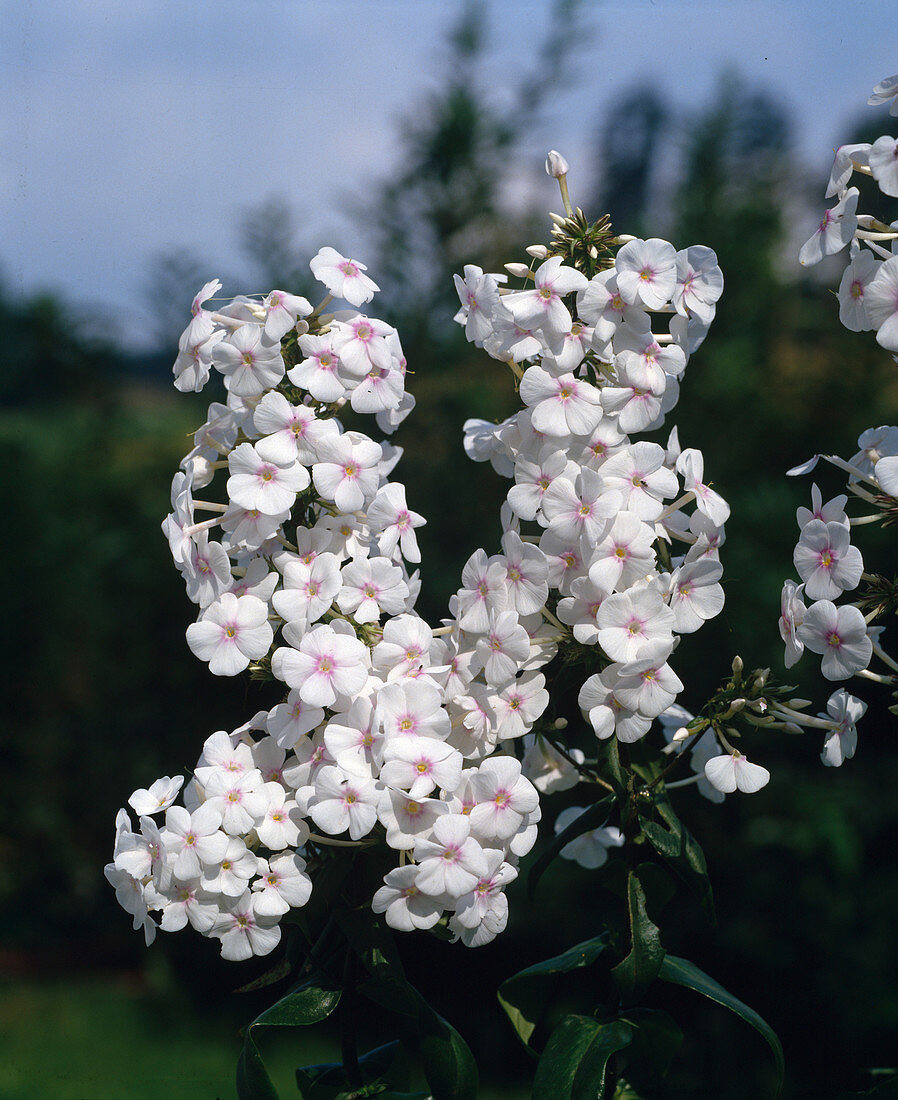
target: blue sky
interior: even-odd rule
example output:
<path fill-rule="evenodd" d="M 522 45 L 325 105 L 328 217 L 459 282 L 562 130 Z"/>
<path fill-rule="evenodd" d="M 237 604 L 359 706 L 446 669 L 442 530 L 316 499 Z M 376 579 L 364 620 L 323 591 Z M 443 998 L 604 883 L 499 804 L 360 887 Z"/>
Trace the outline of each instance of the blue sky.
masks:
<path fill-rule="evenodd" d="M 142 285 L 151 256 L 183 244 L 225 269 L 235 267 L 236 223 L 241 211 L 272 195 L 285 195 L 302 215 L 306 240 L 351 248 L 357 231 L 345 214 L 370 181 L 384 177 L 396 157 L 398 125 L 428 89 L 440 86 L 445 34 L 457 7 L 438 0 L 268 0 L 264 5 L 247 0 L 130 0 L 122 5 L 83 0 L 4 0 L 0 8 L 0 132 L 4 154 L 0 175 L 0 272 L 7 286 L 25 293 L 44 286 L 128 318 L 133 304 L 143 307 Z M 799 149 L 821 177 L 821 198 L 831 152 L 879 79 L 898 71 L 898 21 L 893 0 L 857 0 L 838 6 L 827 0 L 732 0 L 726 3 L 683 0 L 585 0 L 584 9 L 595 38 L 574 56 L 574 84 L 550 104 L 548 125 L 533 137 L 532 159 L 539 164 L 548 144 L 563 150 L 575 169 L 594 160 L 588 144 L 605 107 L 615 94 L 641 81 L 660 89 L 673 105 L 686 109 L 706 104 L 724 67 L 737 67 L 749 80 L 763 83 L 794 112 Z M 543 0 L 494 0 L 489 4 L 491 43 L 485 74 L 490 94 L 501 98 L 512 74 L 530 66 L 547 28 L 549 4 Z M 145 340 L 146 324 L 129 325 L 131 343 Z M 520 165 L 521 178 L 533 178 L 533 164 Z M 546 202 L 555 199 L 546 179 Z"/>

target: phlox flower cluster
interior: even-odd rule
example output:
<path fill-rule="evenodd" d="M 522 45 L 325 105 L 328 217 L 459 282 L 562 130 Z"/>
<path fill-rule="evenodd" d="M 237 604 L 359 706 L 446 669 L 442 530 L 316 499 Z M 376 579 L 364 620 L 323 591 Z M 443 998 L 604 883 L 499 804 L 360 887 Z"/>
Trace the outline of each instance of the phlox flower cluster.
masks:
<path fill-rule="evenodd" d="M 816 483 L 811 488 L 811 508 L 801 507 L 796 511 L 800 534 L 792 557 L 801 582 L 787 578 L 782 591 L 779 629 L 785 645 L 785 666 L 791 669 L 807 650 L 820 656 L 822 676 L 831 681 L 842 681 L 857 675 L 875 680 L 882 677 L 868 669 L 875 656 L 892 672 L 898 672 L 898 666 L 882 647 L 883 628 L 870 622 L 877 614 L 875 599 L 868 615 L 866 601 L 853 599 L 863 579 L 872 579 L 865 571 L 861 550 L 851 543 L 852 527 L 884 520 L 898 505 L 898 427 L 883 426 L 863 432 L 858 441 L 859 451 L 848 461 L 835 456 L 818 456 L 788 472 L 795 475 L 811 471 L 821 457 L 848 473 L 847 492 L 825 502 Z M 838 766 L 854 755 L 857 741 L 856 723 L 866 710 L 866 704 L 840 689 L 829 698 L 826 712 L 811 718 L 781 705 L 770 712 L 794 730 L 806 725 L 821 728 L 826 734 L 821 760 L 829 766 Z M 878 510 L 849 519 L 846 509 L 849 501 L 862 501 Z"/>
<path fill-rule="evenodd" d="M 898 427 L 884 425 L 864 431 L 858 440 L 858 451 L 849 461 L 832 455 L 817 456 L 788 472 L 794 476 L 812 471 L 821 457 L 848 474 L 847 492 L 825 502 L 817 484 L 812 485 L 810 508 L 798 508 L 797 517 L 800 535 L 792 557 L 801 583 L 787 579 L 782 592 L 779 626 L 785 645 L 785 667 L 795 666 L 806 649 L 820 656 L 822 676 L 831 681 L 842 681 L 856 675 L 887 682 L 898 665 L 881 647 L 882 627 L 870 624 L 878 614 L 875 600 L 857 599 L 862 581 L 878 580 L 866 573 L 861 551 L 850 541 L 853 526 L 893 521 L 898 502 Z M 807 265 L 847 248 L 848 261 L 838 291 L 840 320 L 851 331 L 874 331 L 880 346 L 898 353 L 898 221 L 888 225 L 856 211 L 861 191 L 848 186 L 854 173 L 873 178 L 882 194 L 898 198 L 898 142 L 888 135 L 869 143 L 843 146 L 837 149 L 826 195 L 839 201 L 825 214 L 812 238 L 800 250 L 800 263 Z M 857 741 L 856 723 L 866 710 L 866 704 L 839 688 L 828 700 L 825 711 L 812 718 L 782 705 L 771 712 L 790 728 L 815 727 L 824 730 L 823 763 L 835 767 L 854 755 Z M 894 102 L 898 77 L 891 77 L 877 85 L 868 103 Z M 865 502 L 868 514 L 849 518 L 848 502 Z M 887 677 L 868 670 L 875 656 L 888 668 Z"/>
<path fill-rule="evenodd" d="M 671 709 L 684 686 L 669 662 L 682 635 L 695 632 L 725 605 L 719 552 L 730 507 L 706 480 L 702 452 L 681 446 L 674 427 L 665 446 L 633 437 L 661 426 L 676 403 L 687 362 L 708 332 L 724 282 L 714 252 L 700 245 L 678 251 L 666 240 L 620 238 L 617 253 L 591 278 L 539 244 L 527 250 L 540 263 L 531 272 L 522 264 L 506 265 L 513 276 L 526 278 L 524 289 L 509 288 L 507 278 L 469 265 L 456 281 L 461 307 L 456 317 L 470 341 L 510 367 L 518 379 L 523 408 L 499 425 L 473 420 L 465 425 L 467 453 L 512 481 L 503 510 L 503 557 L 469 562 L 458 608 L 461 626 L 488 624 L 499 645 L 512 613 L 533 638 L 539 615 L 556 625 L 559 639 L 594 648 L 594 673 L 580 687 L 579 706 L 598 740 L 639 741 Z M 541 737 L 530 738 L 524 771 L 543 792 L 575 785 L 578 769 Z M 709 732 L 698 755 L 698 776 L 715 787 L 715 757 L 726 762 L 736 753 Z M 589 849 L 589 865 L 598 866 L 597 850 Z M 547 165 L 551 175 L 559 172 L 558 161 Z M 608 834 L 596 832 L 607 848 Z"/>
<path fill-rule="evenodd" d="M 827 198 L 836 197 L 837 203 L 825 212 L 813 235 L 800 250 L 799 258 L 802 265 L 813 265 L 825 257 L 847 249 L 847 262 L 838 291 L 840 321 L 851 331 L 875 331 L 878 344 L 895 354 L 898 350 L 898 221 L 887 225 L 873 216 L 857 212 L 861 190 L 849 184 L 855 174 L 872 179 L 884 195 L 898 198 L 898 139 L 886 134 L 871 143 L 844 145 L 837 149 L 826 193 Z M 881 82 L 868 102 L 875 105 L 891 99 L 894 114 L 896 76 Z"/>
<path fill-rule="evenodd" d="M 506 747 L 529 732 L 549 701 L 539 667 L 553 656 L 553 631 L 538 614 L 548 592 L 545 556 L 509 532 L 499 558 L 477 551 L 468 564 L 449 619 L 435 630 L 416 614 L 419 515 L 407 506 L 404 486 L 389 477 L 402 452 L 339 423 L 340 407 L 374 415 L 381 432 L 390 433 L 415 404 L 405 390 L 405 361 L 395 328 L 356 309 L 323 313 L 334 296 L 362 307 L 378 289 L 360 264 L 324 247 L 309 265 L 328 292 L 320 306 L 278 290 L 259 300 L 242 296 L 208 309 L 221 284 L 209 283 L 197 294 L 174 368 L 176 388 L 200 391 L 215 371 L 223 377 L 227 401 L 213 402 L 172 484 L 172 511 L 162 526 L 199 617 L 187 630 L 187 645 L 215 676 L 233 676 L 245 671 L 274 684 L 276 703 L 236 729 L 210 736 L 177 804 L 184 777 L 160 780 L 130 798 L 138 826 L 124 808 L 117 818 L 114 860 L 105 869 L 121 903 L 150 942 L 158 927 L 171 932 L 187 926 L 221 941 L 221 954 L 232 961 L 269 953 L 279 943 L 281 917 L 308 901 L 329 846 L 379 846 L 397 861 L 369 901 L 394 929 L 430 928 L 441 921 L 470 947 L 489 942 L 507 923 L 506 885 L 516 877 L 516 864 L 535 842 L 539 795 Z"/>

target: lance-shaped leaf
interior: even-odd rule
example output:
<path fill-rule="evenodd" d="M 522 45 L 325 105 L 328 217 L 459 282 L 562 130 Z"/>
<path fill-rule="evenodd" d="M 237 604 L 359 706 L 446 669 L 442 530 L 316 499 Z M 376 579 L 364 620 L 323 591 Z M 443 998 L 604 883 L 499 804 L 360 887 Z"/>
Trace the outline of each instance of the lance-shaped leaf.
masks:
<path fill-rule="evenodd" d="M 357 987 L 362 994 L 387 1009 L 407 1015 L 415 1015 L 418 1011 L 419 995 L 406 979 L 392 933 L 380 917 L 367 910 L 339 911 L 336 919 L 350 947 L 359 957 L 367 973 L 358 983 Z"/>
<path fill-rule="evenodd" d="M 629 955 L 611 971 L 625 1003 L 633 1003 L 643 991 L 658 975 L 665 953 L 660 941 L 659 930 L 647 914 L 644 890 L 635 870 L 628 874 L 627 893 L 631 948 Z"/>
<path fill-rule="evenodd" d="M 550 1007 L 558 989 L 563 986 L 563 975 L 572 971 L 592 966 L 603 954 L 609 953 L 608 937 L 603 935 L 577 945 L 563 954 L 538 963 L 514 975 L 503 983 L 498 992 L 498 998 L 522 1041 L 531 1049 L 530 1040 L 536 1027 Z"/>
<path fill-rule="evenodd" d="M 346 1100 L 370 1096 L 384 1096 L 390 1086 L 386 1079 L 396 1060 L 401 1048 L 398 1041 L 393 1041 L 366 1053 L 358 1058 L 358 1074 L 356 1079 L 350 1082 L 343 1063 L 309 1065 L 296 1070 L 296 1079 L 303 1100 Z"/>
<path fill-rule="evenodd" d="M 871 1070 L 870 1073 L 879 1075 L 890 1074 L 887 1078 L 868 1090 L 860 1092 L 845 1092 L 840 1094 L 837 1100 L 896 1100 L 898 1096 L 898 1075 L 890 1070 Z"/>
<path fill-rule="evenodd" d="M 600 744 L 598 752 L 598 760 L 603 768 L 603 775 L 612 785 L 618 795 L 623 796 L 627 794 L 629 778 L 628 772 L 622 765 L 620 759 L 619 743 L 616 737 L 611 737 Z"/>
<path fill-rule="evenodd" d="M 625 1011 L 622 1019 L 634 1028 L 633 1038 L 621 1058 L 621 1071 L 638 1093 L 650 1097 L 661 1093 L 664 1078 L 682 1043 L 683 1033 L 671 1016 L 662 1010 L 635 1007 Z"/>
<path fill-rule="evenodd" d="M 476 1100 L 478 1092 L 478 1072 L 476 1063 L 470 1050 L 460 1034 L 431 1008 L 420 994 L 416 992 L 418 1003 L 417 1036 L 416 1045 L 421 1056 L 423 1072 L 433 1095 L 433 1100 Z"/>
<path fill-rule="evenodd" d="M 528 877 L 528 895 L 532 898 L 538 882 L 550 864 L 568 843 L 590 830 L 604 826 L 608 819 L 614 800 L 613 796 L 607 796 L 590 806 L 555 837 L 549 846 L 533 864 Z"/>
<path fill-rule="evenodd" d="M 340 1000 L 341 991 L 317 979 L 312 979 L 292 990 L 284 997 L 259 1015 L 246 1029 L 243 1048 L 237 1066 L 236 1084 L 239 1100 L 278 1100 L 278 1095 L 265 1067 L 255 1039 L 257 1029 L 304 1026 L 315 1024 L 326 1018 L 333 1012 Z"/>
<path fill-rule="evenodd" d="M 608 1077 L 608 1062 L 615 1053 L 625 1048 L 633 1037 L 633 1027 L 620 1019 L 603 1024 L 590 1016 L 567 1015 L 552 1033 L 541 1058 L 535 1076 L 532 1095 L 533 1100 L 599 1100 L 603 1097 Z"/>
<path fill-rule="evenodd" d="M 665 796 L 655 802 L 654 809 L 661 821 L 654 821 L 640 814 L 639 823 L 642 831 L 651 845 L 680 877 L 696 890 L 705 909 L 713 922 L 714 918 L 713 897 L 704 854 L 700 846 L 676 814 L 670 802 Z"/>
<path fill-rule="evenodd" d="M 294 965 L 290 958 L 285 955 L 272 967 L 257 978 L 235 989 L 233 993 L 240 993 L 253 992 L 282 980 L 290 974 Z"/>
<path fill-rule="evenodd" d="M 778 1096 L 782 1087 L 784 1072 L 784 1057 L 782 1047 L 776 1034 L 760 1015 L 729 992 L 699 968 L 687 960 L 666 954 L 663 960 L 658 975 L 661 980 L 689 988 L 722 1005 L 739 1016 L 757 1030 L 769 1044 L 774 1056 L 777 1074 L 777 1081 L 774 1096 Z"/>

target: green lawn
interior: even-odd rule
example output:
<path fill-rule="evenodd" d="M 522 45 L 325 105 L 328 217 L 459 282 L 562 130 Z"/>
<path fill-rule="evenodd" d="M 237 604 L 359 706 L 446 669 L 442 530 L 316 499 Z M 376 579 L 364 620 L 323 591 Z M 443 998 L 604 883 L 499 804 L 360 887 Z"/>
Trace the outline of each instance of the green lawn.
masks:
<path fill-rule="evenodd" d="M 214 1021 L 196 1017 L 195 1010 L 170 989 L 153 988 L 156 982 L 111 976 L 102 978 L 79 978 L 68 983 L 30 979 L 0 982 L 0 1100 L 236 1100 L 235 1069 L 241 1045 L 236 1023 L 245 1018 L 233 1003 L 216 1012 Z M 298 1097 L 293 1070 L 299 1065 L 339 1059 L 336 1043 L 320 1030 L 285 1030 L 284 1035 L 264 1035 L 260 1042 L 269 1072 L 283 1099 Z M 482 1090 L 480 1100 L 520 1100 L 525 1095 Z"/>
<path fill-rule="evenodd" d="M 229 1021 L 220 1030 L 192 1017 L 189 1007 L 120 978 L 82 979 L 72 984 L 30 981 L 0 986 L 0 1100 L 160 1100 L 232 1100 L 236 1096 L 234 1073 L 241 1042 Z M 293 1068 L 308 1062 L 329 1060 L 337 1051 L 318 1036 L 296 1031 L 265 1045 L 266 1062 L 283 1097 L 297 1096 Z"/>

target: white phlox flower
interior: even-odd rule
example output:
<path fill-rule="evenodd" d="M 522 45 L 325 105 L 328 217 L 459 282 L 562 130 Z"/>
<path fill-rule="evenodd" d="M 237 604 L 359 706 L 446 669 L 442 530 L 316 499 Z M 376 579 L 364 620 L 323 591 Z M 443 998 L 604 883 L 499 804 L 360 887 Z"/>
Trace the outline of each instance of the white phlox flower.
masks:
<path fill-rule="evenodd" d="M 517 325 L 527 329 L 540 328 L 552 334 L 563 335 L 570 332 L 572 327 L 572 316 L 562 301 L 566 295 L 584 289 L 588 282 L 587 278 L 576 269 L 563 266 L 561 257 L 554 256 L 546 260 L 534 273 L 534 289 L 510 293 L 503 299 L 503 305 L 508 309 Z"/>
<path fill-rule="evenodd" d="M 374 913 L 383 913 L 388 926 L 399 931 L 408 931 L 431 928 L 438 922 L 443 913 L 442 899 L 423 892 L 416 884 L 419 868 L 413 864 L 395 868 L 384 877 L 384 885 L 375 893 L 372 903 Z"/>
<path fill-rule="evenodd" d="M 322 442 L 319 448 L 319 461 L 314 464 L 312 474 L 316 490 L 326 500 L 333 501 L 340 512 L 349 513 L 362 509 L 366 503 L 373 499 L 378 488 L 378 465 L 382 456 L 381 446 L 366 438 L 355 441 L 347 434 Z"/>
<path fill-rule="evenodd" d="M 239 445 L 229 456 L 229 468 L 231 475 L 228 481 L 228 493 L 233 502 L 248 510 L 257 510 L 265 514 L 276 515 L 292 508 L 297 493 L 308 486 L 310 481 L 308 470 L 297 461 L 294 454 L 288 465 L 282 466 L 265 459 L 253 444 L 247 442 Z"/>
<path fill-rule="evenodd" d="M 499 301 L 498 284 L 506 282 L 506 275 L 485 274 L 480 268 L 473 265 L 464 265 L 464 278 L 454 275 L 455 286 L 461 303 L 461 308 L 453 320 L 464 325 L 467 340 L 480 347 L 493 331 L 492 319 Z"/>
<path fill-rule="evenodd" d="M 245 324 L 215 346 L 212 355 L 212 363 L 225 377 L 226 384 L 230 393 L 242 398 L 259 396 L 279 382 L 286 370 L 278 342 L 267 343 L 261 326 L 254 324 Z"/>
<path fill-rule="evenodd" d="M 898 74 L 884 79 L 875 86 L 871 95 L 867 101 L 868 105 L 878 105 L 886 102 L 890 102 L 890 114 L 898 117 Z"/>
<path fill-rule="evenodd" d="M 331 327 L 332 348 L 339 357 L 341 369 L 350 377 L 361 380 L 374 368 L 388 370 L 392 368 L 393 356 L 387 337 L 395 331 L 392 327 L 377 319 L 357 314 L 338 314 Z"/>
<path fill-rule="evenodd" d="M 606 386 L 602 391 L 602 408 L 606 414 L 616 416 L 618 429 L 626 434 L 645 430 L 657 419 L 662 409 L 662 399 L 668 384 L 667 377 L 657 364 L 631 351 L 624 351 L 615 356 L 615 374 L 618 385 Z"/>
<path fill-rule="evenodd" d="M 623 846 L 624 838 L 619 829 L 613 826 L 601 826 L 584 832 L 562 848 L 560 853 L 562 857 L 576 862 L 585 869 L 596 870 L 607 862 L 609 849 Z M 560 812 L 555 822 L 554 829 L 557 836 L 585 812 L 586 808 L 579 806 L 571 806 Z"/>
<path fill-rule="evenodd" d="M 826 211 L 815 232 L 802 248 L 799 254 L 799 261 L 803 266 L 812 265 L 822 260 L 824 256 L 834 254 L 847 246 L 852 239 L 857 227 L 856 209 L 859 197 L 858 188 L 850 188 L 844 192 L 836 206 Z"/>
<path fill-rule="evenodd" d="M 796 519 L 800 528 L 804 528 L 811 520 L 819 520 L 825 523 L 833 522 L 841 524 L 847 528 L 849 524 L 844 508 L 847 501 L 847 495 L 842 494 L 825 503 L 823 501 L 822 494 L 815 482 L 811 487 L 812 508 L 799 507 L 796 511 Z"/>
<path fill-rule="evenodd" d="M 714 251 L 704 246 L 694 246 L 676 253 L 676 285 L 671 298 L 674 308 L 683 316 L 695 315 L 703 322 L 710 323 L 714 316 L 715 305 L 723 293 L 723 276 Z"/>
<path fill-rule="evenodd" d="M 298 319 L 308 317 L 312 312 L 312 306 L 305 298 L 279 290 L 273 290 L 265 299 L 266 317 L 263 332 L 266 339 L 273 342 L 279 342 L 296 323 Z"/>
<path fill-rule="evenodd" d="M 344 257 L 331 247 L 325 245 L 312 259 L 309 266 L 315 278 L 324 284 L 333 296 L 344 300 L 357 307 L 371 300 L 379 288 L 366 274 L 367 267 L 357 261 Z"/>
<path fill-rule="evenodd" d="M 827 735 L 821 754 L 821 758 L 824 764 L 831 767 L 838 767 L 847 759 L 851 759 L 855 754 L 857 743 L 857 733 L 856 724 L 866 712 L 868 706 L 863 701 L 854 697 L 843 689 L 839 689 L 828 699 L 826 714 L 819 714 L 820 718 L 831 720 L 833 724 L 831 732 Z"/>
<path fill-rule="evenodd" d="M 804 583 L 805 593 L 812 599 L 835 599 L 844 591 L 856 588 L 863 572 L 863 561 L 860 551 L 850 544 L 849 528 L 841 522 L 825 522 L 821 519 L 812 519 L 804 525 L 793 555 L 794 564 Z"/>
<path fill-rule="evenodd" d="M 471 826 L 469 816 L 451 813 L 440 817 L 433 824 L 432 839 L 419 839 L 415 841 L 414 855 L 419 867 L 415 882 L 419 890 L 431 896 L 445 895 L 456 900 L 476 887 L 479 880 L 488 873 L 488 865 L 482 846 L 470 836 Z"/>
<path fill-rule="evenodd" d="M 723 608 L 725 599 L 724 591 L 719 582 L 722 576 L 723 570 L 719 562 L 706 557 L 679 566 L 670 576 L 668 602 L 674 617 L 673 627 L 679 634 L 695 632 L 708 620 L 719 614 Z"/>
<path fill-rule="evenodd" d="M 387 740 L 384 749 L 384 763 L 380 771 L 380 782 L 407 792 L 411 799 L 417 800 L 427 797 L 438 787 L 452 794 L 460 781 L 463 765 L 463 758 L 459 752 L 446 742 L 427 737 L 401 737 Z"/>
<path fill-rule="evenodd" d="M 127 801 L 138 816 L 146 816 L 163 811 L 172 805 L 184 782 L 184 776 L 171 777 L 165 776 L 153 782 L 149 789 L 137 789 Z"/>
<path fill-rule="evenodd" d="M 625 662 L 636 660 L 645 645 L 651 643 L 659 643 L 666 646 L 668 655 L 673 647 L 674 612 L 667 606 L 655 585 L 635 586 L 622 593 L 613 594 L 603 601 L 598 611 L 597 619 L 599 644 L 612 661 Z"/>
<path fill-rule="evenodd" d="M 867 166 L 870 143 L 860 143 L 843 145 L 836 149 L 834 160 L 829 182 L 825 194 L 825 198 L 831 198 L 843 192 L 856 166 Z"/>
<path fill-rule="evenodd" d="M 868 164 L 872 175 L 883 193 L 894 197 L 898 196 L 898 140 L 889 135 L 882 135 L 870 147 L 868 157 Z"/>
<path fill-rule="evenodd" d="M 802 624 L 807 608 L 800 596 L 805 587 L 787 579 L 784 584 L 781 596 L 781 614 L 779 622 L 779 630 L 786 647 L 785 658 L 785 668 L 791 668 L 802 656 L 804 649 L 804 643 L 800 637 L 798 629 Z"/>
<path fill-rule="evenodd" d="M 298 691 L 301 699 L 312 706 L 331 706 L 339 696 L 352 697 L 364 684 L 367 677 L 368 650 L 355 636 L 338 631 L 336 626 L 324 624 L 314 628 L 304 635 L 298 647 L 276 649 L 272 657 L 272 669 L 276 677 Z"/>
<path fill-rule="evenodd" d="M 891 351 L 898 351 L 898 256 L 894 256 L 881 263 L 865 289 L 864 301 L 867 316 L 876 333 L 877 342 L 883 347 Z"/>
<path fill-rule="evenodd" d="M 357 840 L 369 833 L 377 820 L 378 793 L 374 781 L 346 775 L 339 767 L 327 765 L 320 768 L 315 778 L 313 796 L 309 804 L 308 812 L 318 828 L 333 836 L 348 831 L 351 840 Z"/>
<path fill-rule="evenodd" d="M 864 619 L 859 609 L 851 605 L 838 607 L 830 601 L 824 599 L 816 602 L 806 610 L 801 625 L 796 628 L 798 637 L 808 649 L 822 656 L 821 671 L 824 677 L 830 680 L 843 680 L 867 667 L 871 659 L 873 650 Z"/>
<path fill-rule="evenodd" d="M 218 600 L 204 611 L 200 620 L 188 627 L 186 636 L 189 647 L 198 658 L 208 662 L 210 670 L 215 675 L 233 676 L 247 668 L 251 660 L 258 659 L 266 655 L 273 639 L 273 631 L 267 620 L 267 607 L 261 600 L 249 595 L 238 597 L 225 592 Z"/>
<path fill-rule="evenodd" d="M 703 482 L 704 468 L 704 459 L 702 453 L 693 447 L 682 451 L 676 461 L 676 468 L 683 478 L 684 491 L 694 493 L 697 508 L 717 527 L 722 527 L 730 517 L 729 506 L 723 498 Z"/>
<path fill-rule="evenodd" d="M 255 955 L 262 956 L 271 953 L 280 941 L 281 933 L 275 917 L 256 911 L 257 896 L 247 890 L 239 897 L 226 899 L 221 911 L 212 928 L 211 935 L 221 940 L 221 956 L 231 961 L 242 961 Z"/>
<path fill-rule="evenodd" d="M 732 793 L 738 790 L 744 793 L 755 793 L 769 783 L 770 775 L 768 770 L 759 765 L 751 763 L 742 753 L 733 753 L 712 757 L 704 766 L 705 777 L 713 787 L 725 794 Z"/>
<path fill-rule="evenodd" d="M 602 416 L 601 393 L 590 383 L 578 380 L 572 373 L 554 377 L 540 367 L 534 365 L 526 371 L 520 385 L 521 398 L 532 411 L 532 421 L 534 428 L 546 435 L 554 437 L 563 437 L 570 434 L 585 435 L 595 428 Z"/>
<path fill-rule="evenodd" d="M 518 872 L 512 865 L 504 861 L 504 852 L 496 849 L 484 849 L 488 869 L 472 889 L 457 900 L 454 913 L 449 922 L 449 927 L 469 947 L 481 946 L 490 942 L 506 928 L 508 915 L 508 901 L 502 889 L 517 877 Z"/>
<path fill-rule="evenodd" d="M 869 331 L 875 327 L 868 314 L 866 306 L 866 295 L 867 289 L 879 270 L 881 263 L 869 250 L 863 249 L 858 252 L 843 273 L 838 292 L 840 306 L 839 313 L 840 322 L 847 328 L 853 331 Z"/>
<path fill-rule="evenodd" d="M 651 238 L 647 240 L 633 240 L 624 245 L 617 254 L 615 265 L 617 273 L 617 283 L 622 298 L 629 303 L 641 302 L 648 309 L 660 309 L 670 301 L 677 287 L 677 255 L 671 244 L 658 238 Z"/>

